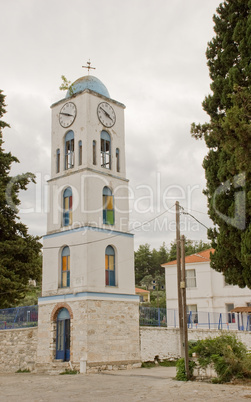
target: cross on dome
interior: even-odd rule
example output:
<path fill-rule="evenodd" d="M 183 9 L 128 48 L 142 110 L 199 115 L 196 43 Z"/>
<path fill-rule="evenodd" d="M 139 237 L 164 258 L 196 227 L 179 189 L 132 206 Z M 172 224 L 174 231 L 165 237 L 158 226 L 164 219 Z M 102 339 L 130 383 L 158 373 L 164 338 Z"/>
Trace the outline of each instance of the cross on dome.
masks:
<path fill-rule="evenodd" d="M 88 62 L 87 60 L 87 66 L 82 66 L 82 68 L 87 68 L 88 69 L 88 73 L 89 75 L 89 70 L 92 69 L 97 69 L 95 67 L 91 67 L 91 65 L 90 58 Z"/>

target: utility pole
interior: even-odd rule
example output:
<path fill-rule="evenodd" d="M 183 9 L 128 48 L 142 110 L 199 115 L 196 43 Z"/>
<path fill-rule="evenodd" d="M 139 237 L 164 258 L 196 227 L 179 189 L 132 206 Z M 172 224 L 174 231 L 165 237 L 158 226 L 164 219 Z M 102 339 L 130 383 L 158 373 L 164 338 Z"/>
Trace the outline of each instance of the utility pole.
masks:
<path fill-rule="evenodd" d="M 176 206 L 176 245 L 177 267 L 177 281 L 178 303 L 179 322 L 180 342 L 180 347 L 181 357 L 184 357 L 184 351 L 183 330 L 183 322 L 182 315 L 183 317 L 182 305 L 182 301 L 181 286 L 180 288 L 181 282 L 181 263 L 180 256 L 181 258 L 180 249 L 180 208 L 179 203 L 177 200 L 175 204 Z"/>
<path fill-rule="evenodd" d="M 182 267 L 181 274 L 181 281 L 180 286 L 182 293 L 183 315 L 183 333 L 184 351 L 185 367 L 187 379 L 191 378 L 190 377 L 189 365 L 188 344 L 188 339 L 187 320 L 187 316 L 186 295 L 186 287 L 185 266 L 185 237 L 183 234 L 181 237 L 181 263 Z"/>

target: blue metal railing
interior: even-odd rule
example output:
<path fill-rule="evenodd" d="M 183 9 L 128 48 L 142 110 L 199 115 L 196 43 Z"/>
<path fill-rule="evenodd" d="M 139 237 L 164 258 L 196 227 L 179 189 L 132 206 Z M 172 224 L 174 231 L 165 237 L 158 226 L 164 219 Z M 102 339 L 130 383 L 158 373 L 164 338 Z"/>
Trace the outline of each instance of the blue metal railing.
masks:
<path fill-rule="evenodd" d="M 13 308 L 4 309 L 0 309 L 0 330 L 2 329 L 25 328 L 30 327 L 37 326 L 38 316 L 38 308 L 37 304 L 32 306 L 25 306 Z"/>
<path fill-rule="evenodd" d="M 187 313 L 187 322 L 188 328 L 194 329 L 198 328 L 209 329 L 226 329 L 228 330 L 251 331 L 251 315 L 241 315 L 241 313 L 229 313 L 197 312 L 191 311 Z M 0 330 L 18 328 L 24 328 L 37 326 L 38 318 L 38 308 L 37 304 L 32 306 L 28 306 L 4 309 L 0 309 Z M 164 327 L 175 328 L 179 326 L 178 310 L 174 309 L 147 307 L 140 305 L 139 310 L 139 318 L 140 326 Z"/>
<path fill-rule="evenodd" d="M 157 308 L 140 306 L 140 326 L 152 326 L 165 327 L 167 326 L 166 319 L 166 309 L 164 308 Z"/>
<path fill-rule="evenodd" d="M 205 312 L 197 311 L 199 312 L 189 311 L 187 314 L 187 322 L 188 328 L 194 329 L 198 328 L 209 329 L 216 329 L 220 330 L 224 329 L 231 330 L 242 330 L 251 331 L 251 315 L 241 316 L 241 313 L 227 313 Z M 139 313 L 140 311 L 140 326 L 154 326 L 175 328 L 179 326 L 179 321 L 178 310 L 140 306 Z"/>

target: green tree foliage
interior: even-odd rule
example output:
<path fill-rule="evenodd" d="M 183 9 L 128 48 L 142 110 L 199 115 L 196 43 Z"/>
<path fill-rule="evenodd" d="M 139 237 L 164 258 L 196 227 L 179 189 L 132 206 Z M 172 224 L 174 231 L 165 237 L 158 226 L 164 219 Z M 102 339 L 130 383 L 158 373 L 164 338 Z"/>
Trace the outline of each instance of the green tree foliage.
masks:
<path fill-rule="evenodd" d="M 165 281 L 165 272 L 161 265 L 167 262 L 172 261 L 176 259 L 176 244 L 174 241 L 171 245 L 170 251 L 164 243 L 160 246 L 159 250 L 153 249 L 151 252 L 149 244 L 140 245 L 138 249 L 135 253 L 135 281 L 138 286 L 143 286 L 148 288 L 154 279 L 160 291 L 162 285 L 164 285 Z M 202 241 L 196 242 L 186 239 L 185 246 L 185 251 L 186 255 L 188 255 L 207 249 L 211 248 L 211 245 Z"/>
<path fill-rule="evenodd" d="M 40 251 L 42 246 L 38 241 L 38 237 L 29 236 L 26 226 L 20 222 L 17 207 L 20 203 L 18 196 L 20 190 L 26 190 L 27 186 L 30 181 L 35 182 L 35 176 L 31 173 L 22 174 L 16 177 L 10 177 L 11 164 L 19 160 L 9 152 L 7 154 L 3 149 L 2 129 L 10 126 L 2 120 L 5 110 L 4 95 L 0 89 L 0 308 L 10 307 L 25 296 L 25 293 L 28 286 L 29 279 L 34 279 L 39 281 L 41 277 L 41 260 Z"/>
<path fill-rule="evenodd" d="M 216 251 L 211 260 L 211 266 L 219 272 L 223 272 L 227 283 L 251 288 L 251 136 L 251 128 L 250 124 L 251 112 L 251 93 L 250 88 L 251 74 L 251 0 L 226 0 L 217 9 L 217 14 L 213 16 L 214 23 L 215 37 L 209 42 L 206 54 L 208 62 L 212 93 L 204 98 L 203 107 L 211 119 L 208 124 L 192 124 L 191 134 L 196 138 L 203 138 L 209 150 L 203 162 L 207 182 L 207 186 L 204 192 L 208 199 L 208 213 L 214 223 L 214 227 L 208 230 L 208 235 Z"/>
<path fill-rule="evenodd" d="M 151 275 L 146 275 L 140 282 L 140 284 L 141 286 L 146 288 L 148 291 L 149 289 L 153 283 L 153 276 Z"/>
<path fill-rule="evenodd" d="M 160 264 L 167 262 L 169 255 L 165 244 L 164 242 L 157 252 L 157 249 L 150 250 L 150 245 L 148 244 L 140 245 L 138 249 L 135 253 L 135 281 L 137 285 L 141 285 L 141 281 L 146 277 L 151 276 L 151 282 L 158 275 L 164 276 L 164 271 Z"/>
<path fill-rule="evenodd" d="M 63 75 L 61 76 L 62 82 L 59 88 L 59 89 L 63 91 L 68 90 L 69 90 L 70 97 L 72 94 L 73 96 L 73 89 L 71 81 L 68 81 L 66 77 Z"/>
<path fill-rule="evenodd" d="M 194 242 L 188 239 L 185 239 L 185 254 L 186 256 L 189 255 L 211 248 L 211 244 L 209 243 L 204 242 L 201 240 L 198 242 Z M 169 258 L 167 262 L 171 261 L 176 260 L 176 256 L 177 250 L 176 242 L 172 242 L 171 245 L 169 256 Z"/>

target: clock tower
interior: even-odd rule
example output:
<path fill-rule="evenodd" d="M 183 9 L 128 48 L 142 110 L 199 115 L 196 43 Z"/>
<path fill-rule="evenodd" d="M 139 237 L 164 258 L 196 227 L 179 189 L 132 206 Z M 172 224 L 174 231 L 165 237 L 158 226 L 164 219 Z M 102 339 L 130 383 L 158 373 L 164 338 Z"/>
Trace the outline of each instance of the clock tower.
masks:
<path fill-rule="evenodd" d="M 47 232 L 43 240 L 43 267 L 42 296 L 39 300 L 39 309 L 37 367 L 49 368 L 55 367 L 59 370 L 67 365 L 79 369 L 86 365 L 88 370 L 124 365 L 131 366 L 139 363 L 139 301 L 135 293 L 133 236 L 128 230 L 129 217 L 128 182 L 126 178 L 125 159 L 124 104 L 110 98 L 108 90 L 98 78 L 88 75 L 75 81 L 67 93 L 66 98 L 52 104 L 51 161 L 51 178 L 49 182 L 49 201 L 47 221 Z"/>

